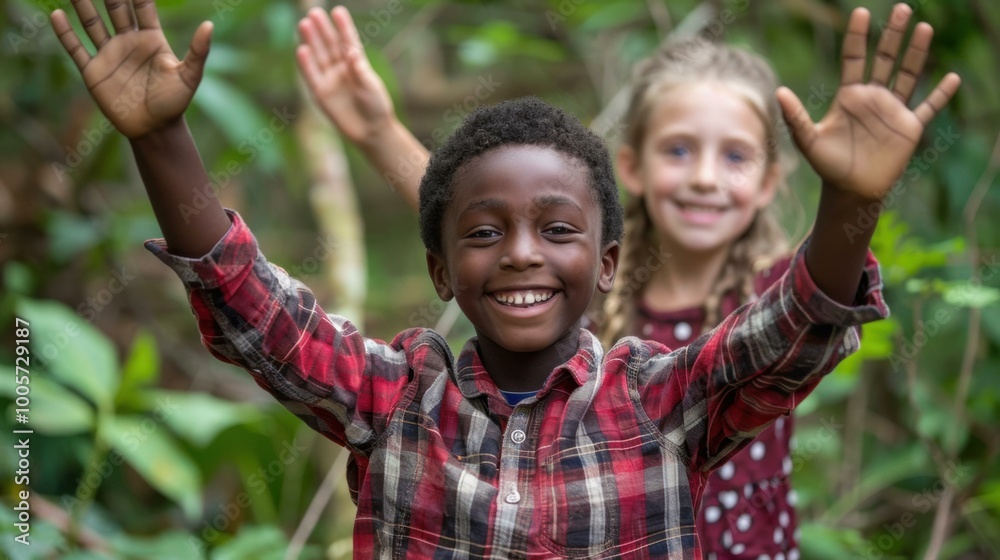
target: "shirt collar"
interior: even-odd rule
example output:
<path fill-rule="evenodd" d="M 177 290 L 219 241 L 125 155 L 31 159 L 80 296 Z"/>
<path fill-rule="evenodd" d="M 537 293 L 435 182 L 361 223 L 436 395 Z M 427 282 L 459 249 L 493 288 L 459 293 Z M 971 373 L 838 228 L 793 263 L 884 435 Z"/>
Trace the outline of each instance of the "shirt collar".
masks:
<path fill-rule="evenodd" d="M 567 361 L 553 370 L 536 397 L 541 398 L 557 383 L 566 378 L 572 379 L 576 386 L 582 386 L 594 373 L 603 356 L 603 350 L 597 337 L 586 329 L 581 328 L 577 352 Z M 456 382 L 462 394 L 467 398 L 473 398 L 485 395 L 508 406 L 492 378 L 483 366 L 478 351 L 478 337 L 473 337 L 466 342 L 459 356 L 456 366 Z"/>

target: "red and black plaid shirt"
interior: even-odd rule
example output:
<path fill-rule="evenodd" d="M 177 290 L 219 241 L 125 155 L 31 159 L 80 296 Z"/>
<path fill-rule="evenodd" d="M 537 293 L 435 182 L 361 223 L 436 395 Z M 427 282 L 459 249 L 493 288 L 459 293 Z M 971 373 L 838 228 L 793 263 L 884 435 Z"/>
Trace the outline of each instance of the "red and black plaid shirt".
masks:
<path fill-rule="evenodd" d="M 553 371 L 537 395 L 510 407 L 479 360 L 475 338 L 468 342 L 456 361 L 442 336 L 419 327 L 401 332 L 389 343 L 363 337 L 347 319 L 325 314 L 309 289 L 264 259 L 253 236 L 235 212 L 229 212 L 234 225 L 211 252 L 198 260 L 169 255 L 162 240 L 149 241 L 145 246 L 176 271 L 184 282 L 206 347 L 216 358 L 244 367 L 265 390 L 314 429 L 351 451 L 358 467 L 358 505 L 354 536 L 354 558 L 701 558 L 693 509 L 709 472 L 724 462 L 776 417 L 793 409 L 836 364 L 858 347 L 858 324 L 887 316 L 876 262 L 870 256 L 855 307 L 840 306 L 814 286 L 799 252 L 786 276 L 752 304 L 740 308 L 716 329 L 677 351 L 635 338 L 625 338 L 605 354 L 594 336 L 581 328 L 577 355 Z"/>

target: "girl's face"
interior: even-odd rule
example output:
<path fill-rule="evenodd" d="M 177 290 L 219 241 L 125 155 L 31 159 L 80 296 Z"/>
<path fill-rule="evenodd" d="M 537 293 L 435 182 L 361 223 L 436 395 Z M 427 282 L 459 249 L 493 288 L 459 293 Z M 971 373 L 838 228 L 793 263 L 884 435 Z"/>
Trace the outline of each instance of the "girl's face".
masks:
<path fill-rule="evenodd" d="M 778 170 L 776 165 L 767 165 L 765 125 L 748 101 L 724 84 L 705 81 L 670 88 L 656 100 L 640 153 L 625 145 L 619 152 L 619 171 L 627 190 L 634 196 L 644 196 L 647 210 L 661 241 L 668 249 L 691 253 L 704 253 L 725 250 L 748 229 L 758 210 L 770 203 L 774 196 Z"/>
<path fill-rule="evenodd" d="M 618 242 L 602 243 L 602 213 L 590 186 L 587 167 L 555 150 L 546 147 L 514 145 L 490 151 L 465 164 L 455 175 L 454 194 L 445 217 L 442 238 L 443 255 L 428 254 L 428 269 L 442 300 L 454 297 L 481 337 L 485 337 L 511 352 L 532 352 L 547 349 L 578 325 L 597 288 L 606 293 L 611 289 L 618 253 Z"/>

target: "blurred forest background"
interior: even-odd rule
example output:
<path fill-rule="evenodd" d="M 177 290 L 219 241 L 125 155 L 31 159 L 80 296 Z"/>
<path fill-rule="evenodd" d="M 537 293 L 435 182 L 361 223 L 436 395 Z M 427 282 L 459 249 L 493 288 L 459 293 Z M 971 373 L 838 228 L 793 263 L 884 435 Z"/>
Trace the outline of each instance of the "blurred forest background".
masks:
<path fill-rule="evenodd" d="M 201 346 L 179 279 L 142 248 L 142 241 L 160 235 L 125 141 L 108 127 L 47 24 L 47 13 L 69 0 L 5 0 L 0 11 L 3 63 L 0 79 L 0 442 L 0 551 L 11 558 L 167 558 L 206 559 L 349 558 L 354 507 L 347 496 L 341 449 L 312 432 L 264 394 L 243 371 L 214 360 Z M 951 69 L 965 81 L 957 97 L 933 124 L 891 199 L 873 244 L 885 277 L 893 317 L 865 328 L 862 350 L 834 372 L 800 408 L 793 480 L 798 491 L 803 558 L 1000 558 L 1000 261 L 1000 189 L 995 187 L 1000 160 L 1000 4 L 994 0 L 910 1 L 917 18 L 930 22 L 937 31 L 928 65 L 933 83 Z M 410 325 L 446 328 L 455 348 L 472 333 L 469 325 L 436 299 L 427 276 L 414 215 L 351 147 L 345 146 L 306 102 L 295 63 L 296 23 L 311 2 L 248 0 L 160 0 L 160 17 L 175 51 L 183 53 L 198 22 L 211 18 L 216 26 L 206 76 L 186 116 L 224 204 L 241 211 L 270 259 L 310 285 L 328 310 L 351 316 L 367 335 L 386 339 Z M 752 49 L 771 60 L 783 83 L 797 92 L 818 120 L 838 84 L 840 43 L 849 11 L 861 2 L 804 0 L 522 0 L 514 1 L 358 0 L 347 2 L 377 71 L 386 79 L 401 118 L 433 148 L 475 107 L 531 93 L 550 101 L 603 132 L 613 146 L 618 132 L 614 101 L 635 62 L 669 35 L 698 33 Z M 31 547 L 14 543 L 18 496 L 15 424 L 15 316 L 30 321 Z M 818 179 L 801 164 L 790 181 L 802 204 L 786 213 L 789 233 L 801 239 L 817 202 Z M 866 1 L 876 25 L 886 20 L 890 1 Z"/>

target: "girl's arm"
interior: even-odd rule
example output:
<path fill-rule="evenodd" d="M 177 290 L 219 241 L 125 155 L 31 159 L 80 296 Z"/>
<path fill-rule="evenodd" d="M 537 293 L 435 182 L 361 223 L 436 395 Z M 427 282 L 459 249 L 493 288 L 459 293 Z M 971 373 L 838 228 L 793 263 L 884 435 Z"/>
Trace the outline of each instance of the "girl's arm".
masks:
<path fill-rule="evenodd" d="M 819 123 L 813 123 L 801 102 L 789 88 L 779 88 L 777 95 L 796 144 L 821 178 L 823 186 L 817 218 L 806 255 L 807 266 L 818 287 L 837 302 L 848 305 L 855 299 L 870 240 L 877 220 L 859 220 L 859 216 L 879 215 L 882 201 L 903 172 L 927 126 L 957 91 L 961 79 L 954 73 L 947 74 L 925 100 L 912 111 L 907 106 L 923 70 L 933 33 L 932 27 L 924 21 L 916 25 L 897 72 L 893 73 L 912 11 L 906 4 L 897 4 L 891 13 L 889 25 L 881 37 L 872 65 L 870 79 L 864 80 L 870 12 L 860 7 L 852 12 L 843 46 L 841 83 L 830 109 Z"/>
<path fill-rule="evenodd" d="M 350 14 L 346 8 L 338 6 L 328 15 L 319 8 L 312 9 L 298 24 L 304 43 L 297 49 L 297 59 L 302 73 L 317 104 L 347 139 L 360 148 L 368 160 L 413 209 L 418 209 L 418 188 L 431 154 L 397 118 L 384 83 L 371 67 Z"/>
<path fill-rule="evenodd" d="M 58 9 L 50 15 L 53 29 L 79 69 L 88 90 L 112 125 L 129 139 L 154 212 L 169 247 L 175 254 L 194 257 L 207 253 L 229 229 L 230 221 L 212 193 L 209 178 L 182 116 L 200 82 L 209 48 L 212 24 L 204 21 L 197 29 L 184 60 L 177 59 L 164 37 L 153 2 L 138 2 L 135 10 L 130 2 L 105 2 L 116 33 L 111 35 L 91 0 L 81 0 L 73 4 L 87 34 L 97 48 L 97 53 L 92 57 L 71 27 L 64 11 Z M 194 198 L 199 191 L 209 195 L 207 205 L 194 212 Z"/>

